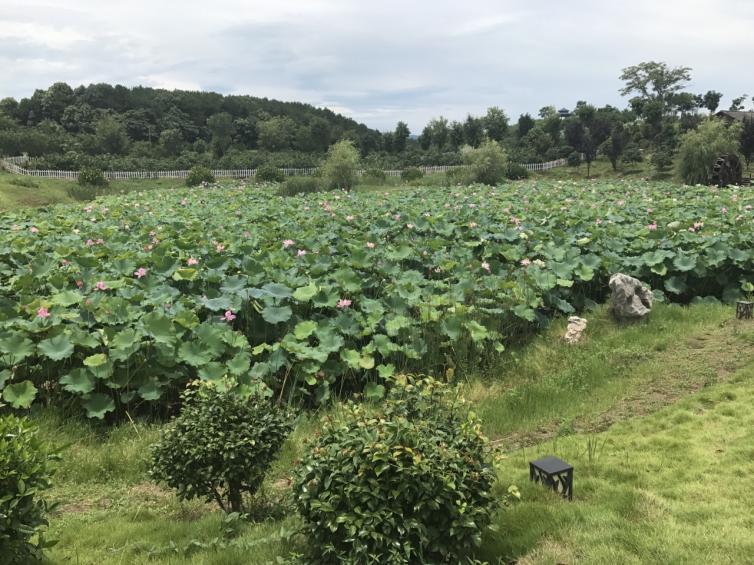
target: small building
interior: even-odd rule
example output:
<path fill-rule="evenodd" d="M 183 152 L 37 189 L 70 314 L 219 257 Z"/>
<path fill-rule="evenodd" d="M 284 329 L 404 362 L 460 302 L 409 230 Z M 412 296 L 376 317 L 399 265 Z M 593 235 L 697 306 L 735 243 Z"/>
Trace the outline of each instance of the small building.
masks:
<path fill-rule="evenodd" d="M 719 111 L 714 115 L 717 117 L 725 120 L 729 123 L 734 121 L 741 122 L 747 121 L 754 120 L 754 111 Z"/>
<path fill-rule="evenodd" d="M 560 118 L 567 118 L 571 116 L 571 112 L 567 109 L 565 108 L 561 108 L 558 112 Z"/>

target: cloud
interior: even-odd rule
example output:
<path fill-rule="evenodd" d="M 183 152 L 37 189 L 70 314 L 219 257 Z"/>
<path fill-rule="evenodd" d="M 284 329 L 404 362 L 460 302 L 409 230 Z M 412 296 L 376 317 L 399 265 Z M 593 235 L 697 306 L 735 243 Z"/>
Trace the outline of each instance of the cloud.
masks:
<path fill-rule="evenodd" d="M 60 79 L 73 84 L 104 81 L 129 85 L 143 84 L 168 88 L 210 89 L 223 92 L 301 101 L 338 110 L 379 129 L 392 129 L 398 120 L 405 120 L 416 134 L 434 115 L 463 120 L 467 113 L 480 114 L 493 104 L 504 108 L 513 119 L 546 105 L 571 107 L 579 100 L 624 106 L 627 102 L 618 95 L 620 69 L 647 59 L 693 67 L 692 91 L 721 90 L 730 98 L 751 89 L 746 72 L 754 45 L 754 4 L 746 0 L 635 0 L 630 3 L 610 3 L 594 0 L 524 2 L 520 0 L 469 0 L 463 3 L 393 0 L 371 3 L 337 0 L 217 0 L 210 5 L 196 0 L 105 2 L 101 0 L 3 0 L 3 20 L 0 24 L 0 62 L 3 68 L 0 96 L 23 97 Z"/>

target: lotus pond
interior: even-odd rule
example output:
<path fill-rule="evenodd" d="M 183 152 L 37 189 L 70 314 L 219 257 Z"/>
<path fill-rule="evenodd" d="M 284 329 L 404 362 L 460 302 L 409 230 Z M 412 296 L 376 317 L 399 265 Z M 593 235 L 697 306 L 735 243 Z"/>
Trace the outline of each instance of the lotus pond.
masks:
<path fill-rule="evenodd" d="M 488 370 L 507 344 L 545 325 L 553 317 L 604 301 L 609 275 L 620 270 L 650 283 L 658 299 L 675 301 L 732 300 L 754 290 L 752 243 L 754 196 L 744 188 L 714 189 L 630 180 L 605 182 L 530 181 L 497 187 L 414 188 L 389 192 L 324 193 L 282 199 L 270 189 L 233 185 L 154 192 L 99 199 L 89 204 L 6 213 L 0 231 L 0 384 L 5 402 L 22 409 L 37 399 L 82 406 L 88 417 L 103 418 L 110 413 L 165 410 L 188 381 L 196 378 L 264 390 L 285 398 L 314 404 L 347 392 L 381 396 L 384 381 L 400 370 L 450 375 Z"/>

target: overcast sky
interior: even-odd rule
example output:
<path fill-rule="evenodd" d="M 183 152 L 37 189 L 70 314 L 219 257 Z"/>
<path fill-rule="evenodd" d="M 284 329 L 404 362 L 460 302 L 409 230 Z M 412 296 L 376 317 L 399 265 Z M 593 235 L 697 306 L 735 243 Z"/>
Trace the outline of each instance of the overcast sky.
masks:
<path fill-rule="evenodd" d="M 390 129 L 402 118 L 416 134 L 435 115 L 462 120 L 467 113 L 481 114 L 491 105 L 501 106 L 513 118 L 546 105 L 571 108 L 581 98 L 597 104 L 627 105 L 618 93 L 621 68 L 649 59 L 693 67 L 691 91 L 719 90 L 725 94 L 724 107 L 737 95 L 754 92 L 752 73 L 754 50 L 754 0 L 634 0 L 614 3 L 603 0 L 541 1 L 497 0 L 434 1 L 256 0 L 68 0 L 64 1 L 0 0 L 0 96 L 24 97 L 59 80 L 74 85 L 96 82 L 214 91 L 300 101 L 330 108 L 379 129 Z"/>

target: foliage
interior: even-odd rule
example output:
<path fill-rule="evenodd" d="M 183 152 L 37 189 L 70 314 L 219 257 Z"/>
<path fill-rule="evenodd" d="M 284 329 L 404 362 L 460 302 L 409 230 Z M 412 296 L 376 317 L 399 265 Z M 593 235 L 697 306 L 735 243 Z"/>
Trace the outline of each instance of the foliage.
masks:
<path fill-rule="evenodd" d="M 313 561 L 323 563 L 418 563 L 457 562 L 470 550 L 481 543 L 481 534 L 489 524 L 495 503 L 491 491 L 495 478 L 485 437 L 481 433 L 479 422 L 455 391 L 430 378 L 416 379 L 401 377 L 390 389 L 385 400 L 375 408 L 350 403 L 339 414 L 324 420 L 320 437 L 311 447 L 296 471 L 294 490 L 296 505 L 304 521 L 304 531 L 308 537 Z"/>
<path fill-rule="evenodd" d="M 413 181 L 418 180 L 424 177 L 424 173 L 420 168 L 410 167 L 401 171 L 401 179 L 406 182 L 410 182 Z"/>
<path fill-rule="evenodd" d="M 492 186 L 496 185 L 505 179 L 508 166 L 508 158 L 504 149 L 496 141 L 485 141 L 480 147 L 469 152 L 466 157 L 468 165 L 470 165 L 471 175 L 474 181 Z"/>
<path fill-rule="evenodd" d="M 259 387 L 242 387 L 224 391 L 224 383 L 189 386 L 183 394 L 181 412 L 167 428 L 152 449 L 152 477 L 176 490 L 179 498 L 183 500 L 198 498 L 217 503 L 224 512 L 240 512 L 244 510 L 244 496 L 252 496 L 259 490 L 269 467 L 292 428 L 291 417 L 261 393 Z"/>
<path fill-rule="evenodd" d="M 108 182 L 102 170 L 92 167 L 86 167 L 81 170 L 78 176 L 78 184 L 82 186 L 99 187 L 107 186 Z"/>
<path fill-rule="evenodd" d="M 282 196 L 292 196 L 300 194 L 306 194 L 318 192 L 322 190 L 322 184 L 320 178 L 309 176 L 305 176 L 303 177 L 290 177 L 278 187 L 278 194 Z"/>
<path fill-rule="evenodd" d="M 328 187 L 349 190 L 354 187 L 357 181 L 357 172 L 359 165 L 359 154 L 351 141 L 344 140 L 337 143 L 330 147 L 327 158 L 321 167 L 323 179 Z"/>
<path fill-rule="evenodd" d="M 206 192 L 182 188 L 106 197 L 84 206 L 5 212 L 5 230 L 0 232 L 0 259 L 6 274 L 0 293 L 0 390 L 20 409 L 39 397 L 48 402 L 74 403 L 95 419 L 144 412 L 163 412 L 190 380 L 263 379 L 276 393 L 317 403 L 336 395 L 362 391 L 366 384 L 402 371 L 491 371 L 499 351 L 516 335 L 604 299 L 609 273 L 626 272 L 682 303 L 702 295 L 731 300 L 750 289 L 754 271 L 749 260 L 754 196 L 743 190 L 723 190 L 629 181 L 582 183 L 540 180 L 496 186 L 450 186 L 446 188 L 302 195 L 296 198 L 277 198 L 274 188 L 225 184 Z"/>
<path fill-rule="evenodd" d="M 740 137 L 740 150 L 748 168 L 754 155 L 754 119 L 750 118 L 745 118 L 743 122 Z"/>
<path fill-rule="evenodd" d="M 410 135 L 410 130 L 405 122 L 399 121 L 397 125 L 393 134 L 392 142 L 393 146 L 393 151 L 397 153 L 401 153 L 405 151 L 407 142 Z"/>
<path fill-rule="evenodd" d="M 713 166 L 717 158 L 724 154 L 738 154 L 741 131 L 739 124 L 726 124 L 723 120 L 711 119 L 701 124 L 697 130 L 688 132 L 682 136 L 678 156 L 678 173 L 684 183 L 709 185 L 712 178 Z"/>
<path fill-rule="evenodd" d="M 39 184 L 35 181 L 28 177 L 19 176 L 21 177 L 14 177 L 10 178 L 7 182 L 12 185 L 27 188 L 39 188 Z"/>
<path fill-rule="evenodd" d="M 632 66 L 623 69 L 620 79 L 626 83 L 620 94 L 625 95 L 636 93 L 643 101 L 658 101 L 664 108 L 675 105 L 675 97 L 684 87 L 687 82 L 691 80 L 690 73 L 691 69 L 683 66 L 675 67 L 670 67 L 664 62 L 649 61 Z"/>
<path fill-rule="evenodd" d="M 512 180 L 521 180 L 529 178 L 529 171 L 522 165 L 517 163 L 509 162 L 506 171 L 505 175 L 507 179 Z"/>
<path fill-rule="evenodd" d="M 46 516 L 51 507 L 39 496 L 50 487 L 53 473 L 52 462 L 58 458 L 38 436 L 38 429 L 26 420 L 10 414 L 0 415 L 0 552 L 4 563 L 21 564 L 41 559 L 43 549 L 53 544 L 45 541 L 44 532 L 48 523 Z"/>
<path fill-rule="evenodd" d="M 285 180 L 285 173 L 277 167 L 269 165 L 264 165 L 259 167 L 256 171 L 255 179 L 260 182 L 275 182 L 280 183 Z"/>
<path fill-rule="evenodd" d="M 189 172 L 185 181 L 186 186 L 192 187 L 201 185 L 202 183 L 206 183 L 210 184 L 215 182 L 215 178 L 211 170 L 206 167 L 200 166 L 194 166 Z"/>
<path fill-rule="evenodd" d="M 362 179 L 364 183 L 369 184 L 380 184 L 384 183 L 387 177 L 384 171 L 380 168 L 373 167 L 365 170 Z"/>

